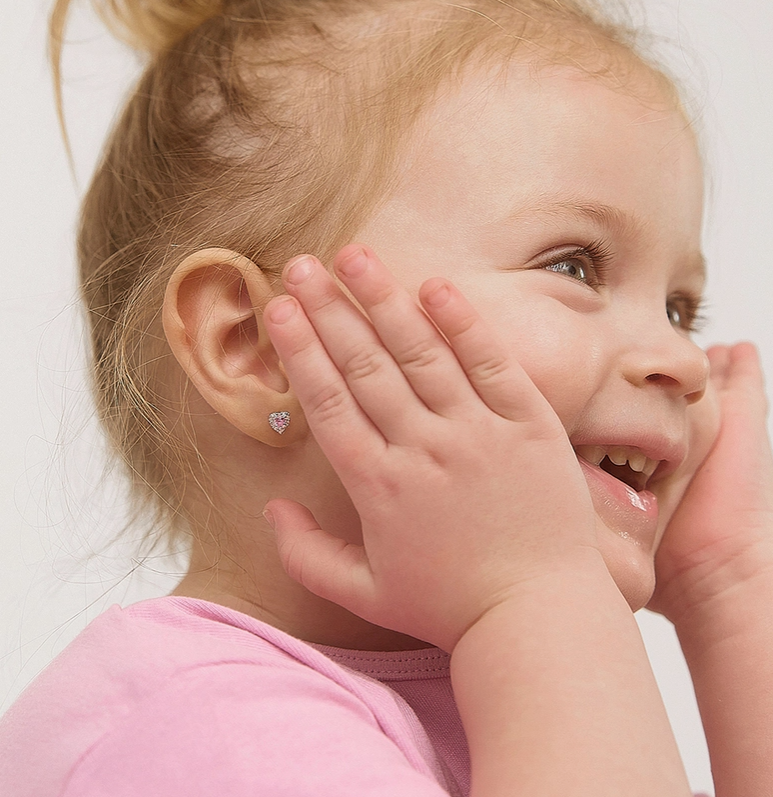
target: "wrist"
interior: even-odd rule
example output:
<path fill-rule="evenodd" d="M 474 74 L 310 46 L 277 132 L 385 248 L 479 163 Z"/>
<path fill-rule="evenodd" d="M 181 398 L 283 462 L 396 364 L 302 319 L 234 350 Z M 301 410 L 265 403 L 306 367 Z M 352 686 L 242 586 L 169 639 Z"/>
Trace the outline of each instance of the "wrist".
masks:
<path fill-rule="evenodd" d="M 717 566 L 710 552 L 704 561 L 696 563 L 685 573 L 665 584 L 659 583 L 657 604 L 653 607 L 673 623 L 678 632 L 705 627 L 707 632 L 717 631 L 720 619 L 731 625 L 742 621 L 759 604 L 761 595 L 770 595 L 770 590 L 773 586 L 773 544 L 765 540 L 759 544 L 751 546 L 731 557 L 721 566 Z"/>
<path fill-rule="evenodd" d="M 514 645 L 545 646 L 546 650 L 552 645 L 559 651 L 576 641 L 584 645 L 588 625 L 600 630 L 611 627 L 610 616 L 615 617 L 617 622 L 629 623 L 632 629 L 638 629 L 629 606 L 612 578 L 601 557 L 590 554 L 582 564 L 562 565 L 520 581 L 473 622 L 461 636 L 451 652 L 452 675 L 469 665 L 474 671 L 481 650 L 505 650 L 509 656 Z"/>
<path fill-rule="evenodd" d="M 547 777 L 551 793 L 597 794 L 599 772 L 608 772 L 608 760 L 616 760 L 617 794 L 633 781 L 641 785 L 643 794 L 687 794 L 681 763 L 633 613 L 600 558 L 589 557 L 584 566 L 559 569 L 522 583 L 468 629 L 451 652 L 451 675 L 454 692 L 470 746 L 474 793 L 543 793 Z M 503 761 L 514 772 L 508 790 L 498 790 Z"/>
<path fill-rule="evenodd" d="M 771 607 L 773 603 L 773 565 L 732 583 L 726 583 L 698 590 L 670 617 L 686 655 L 702 652 L 756 633 L 761 627 L 769 625 Z"/>
<path fill-rule="evenodd" d="M 507 629 L 515 619 L 535 613 L 543 612 L 564 614 L 575 610 L 583 600 L 604 602 L 620 600 L 627 606 L 599 551 L 591 547 L 579 549 L 571 558 L 563 557 L 544 561 L 521 573 L 513 583 L 492 597 L 488 604 L 460 636 L 450 652 L 454 653 L 460 643 L 485 629 L 500 627 Z"/>
<path fill-rule="evenodd" d="M 770 686 L 773 681 L 773 626 L 770 621 L 770 608 L 773 603 L 773 570 L 761 570 L 750 577 L 712 593 L 706 600 L 697 602 L 676 617 L 676 630 L 691 676 L 711 757 L 716 794 L 768 794 L 773 778 L 770 749 L 773 732 L 773 695 Z"/>

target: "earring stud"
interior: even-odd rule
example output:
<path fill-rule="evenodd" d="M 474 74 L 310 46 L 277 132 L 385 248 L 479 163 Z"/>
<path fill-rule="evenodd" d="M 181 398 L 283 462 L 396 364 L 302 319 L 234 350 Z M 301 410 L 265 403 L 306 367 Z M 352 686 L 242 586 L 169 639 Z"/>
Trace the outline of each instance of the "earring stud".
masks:
<path fill-rule="evenodd" d="M 268 423 L 273 430 L 280 435 L 284 433 L 290 424 L 290 413 L 286 411 L 279 412 L 273 412 L 268 417 Z"/>

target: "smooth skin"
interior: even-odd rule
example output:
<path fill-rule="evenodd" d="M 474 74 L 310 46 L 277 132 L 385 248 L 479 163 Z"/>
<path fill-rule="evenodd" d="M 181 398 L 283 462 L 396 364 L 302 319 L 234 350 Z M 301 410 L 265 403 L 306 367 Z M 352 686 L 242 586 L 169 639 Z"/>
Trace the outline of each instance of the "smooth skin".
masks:
<path fill-rule="evenodd" d="M 680 111 L 659 97 L 657 86 L 639 85 L 642 98 L 618 91 L 567 67 L 547 68 L 537 75 L 516 63 L 503 75 L 475 75 L 429 112 L 405 156 L 401 182 L 359 234 L 412 295 L 427 278 L 441 275 L 454 282 L 511 352 L 558 415 L 572 445 L 633 445 L 666 465 L 647 486 L 659 499 L 659 521 L 652 539 L 639 539 L 597 499 L 600 550 L 617 584 L 634 610 L 647 604 L 655 585 L 654 554 L 665 528 L 693 474 L 711 448 L 719 422 L 715 395 L 706 391 L 709 367 L 707 356 L 690 338 L 690 314 L 703 292 L 705 276 L 701 249 L 703 175 L 695 140 Z"/>
<path fill-rule="evenodd" d="M 560 568 L 565 560 L 593 558 L 601 565 L 592 506 L 585 482 L 559 419 L 511 354 L 491 340 L 491 333 L 465 299 L 445 280 L 432 280 L 422 287 L 421 300 L 435 327 L 371 252 L 356 247 L 341 253 L 337 272 L 371 318 L 371 327 L 316 260 L 304 257 L 289 266 L 285 280 L 288 289 L 305 304 L 311 323 L 290 297 L 271 304 L 267 324 L 316 437 L 359 511 L 365 548 L 327 534 L 279 537 L 279 550 L 288 572 L 312 591 L 371 620 L 452 651 L 463 632 L 507 596 L 512 586 Z M 282 515 L 291 508 L 271 503 L 271 513 Z M 535 483 L 543 486 L 538 502 L 532 495 Z M 314 529 L 310 513 L 303 518 Z"/>
<path fill-rule="evenodd" d="M 668 528 L 657 555 L 657 588 L 649 607 L 666 615 L 674 624 L 691 673 L 710 752 L 716 797 L 743 797 L 769 793 L 773 787 L 773 628 L 770 620 L 773 603 L 773 461 L 766 423 L 768 408 L 759 357 L 753 345 L 744 343 L 733 346 L 716 346 L 709 350 L 712 383 L 720 401 L 722 424 L 716 444 L 692 482 Z"/>
<path fill-rule="evenodd" d="M 674 741 L 631 611 L 612 580 L 599 549 L 593 508 L 581 471 L 559 419 L 513 357 L 495 342 L 491 332 L 452 284 L 440 279 L 423 284 L 420 296 L 427 319 L 370 251 L 353 247 L 337 257 L 337 274 L 374 322 L 372 329 L 315 259 L 305 257 L 289 265 L 284 281 L 293 298 L 274 299 L 265 312 L 266 324 L 317 439 L 351 495 L 362 521 L 363 545 L 353 545 L 319 528 L 312 515 L 300 505 L 277 499 L 267 505 L 286 571 L 311 591 L 375 623 L 430 641 L 451 652 L 454 691 L 470 746 L 473 796 L 571 793 L 576 795 L 633 794 L 685 795 L 690 793 Z"/>
<path fill-rule="evenodd" d="M 690 792 L 631 610 L 650 604 L 675 622 L 689 662 L 706 726 L 719 797 L 753 797 L 770 792 L 773 635 L 765 613 L 773 598 L 771 465 L 759 364 L 751 346 L 717 347 L 706 356 L 690 339 L 683 296 L 700 296 L 703 284 L 700 244 L 703 186 L 695 141 L 680 112 L 643 84 L 639 95 L 615 90 L 566 67 L 535 72 L 515 66 L 508 75 L 472 75 L 429 110 L 403 157 L 400 183 L 334 264 L 335 278 L 313 257 L 294 259 L 283 275 L 288 295 L 269 300 L 274 287 L 253 263 L 223 251 L 183 265 L 166 298 L 164 322 L 171 348 L 190 383 L 199 446 L 228 502 L 222 508 L 228 527 L 213 550 L 202 540 L 178 592 L 229 605 L 312 642 L 372 650 L 417 647 L 428 641 L 451 651 L 454 690 L 471 747 L 474 795 L 684 795 Z M 650 485 L 661 507 L 653 544 L 639 544 L 591 499 L 573 445 L 636 443 L 670 455 L 668 470 Z M 312 437 L 302 423 L 292 444 L 279 441 L 261 420 L 288 403 L 301 402 Z M 608 254 L 603 281 L 589 244 L 600 241 Z M 273 530 L 258 519 L 266 501 Z"/>

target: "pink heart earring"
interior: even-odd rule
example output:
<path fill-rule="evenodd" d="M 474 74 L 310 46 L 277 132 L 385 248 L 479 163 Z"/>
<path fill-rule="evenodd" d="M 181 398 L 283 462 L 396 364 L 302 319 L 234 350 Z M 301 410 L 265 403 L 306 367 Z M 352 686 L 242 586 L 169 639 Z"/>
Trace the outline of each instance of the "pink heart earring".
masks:
<path fill-rule="evenodd" d="M 290 424 L 290 413 L 286 411 L 279 412 L 273 412 L 268 417 L 268 422 L 271 428 L 280 435 L 284 433 Z"/>

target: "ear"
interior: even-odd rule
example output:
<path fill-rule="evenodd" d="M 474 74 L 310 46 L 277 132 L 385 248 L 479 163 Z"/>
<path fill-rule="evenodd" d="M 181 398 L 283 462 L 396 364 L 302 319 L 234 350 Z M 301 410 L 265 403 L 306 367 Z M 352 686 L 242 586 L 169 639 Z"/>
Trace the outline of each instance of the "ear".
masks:
<path fill-rule="evenodd" d="M 168 283 L 163 305 L 163 327 L 171 350 L 182 368 L 205 401 L 236 428 L 255 439 L 272 446 L 285 447 L 305 437 L 308 431 L 304 416 L 263 325 L 262 315 L 265 304 L 276 294 L 268 277 L 249 259 L 230 250 L 213 248 L 198 251 L 188 256 L 176 269 Z"/>

